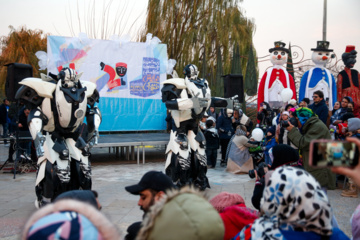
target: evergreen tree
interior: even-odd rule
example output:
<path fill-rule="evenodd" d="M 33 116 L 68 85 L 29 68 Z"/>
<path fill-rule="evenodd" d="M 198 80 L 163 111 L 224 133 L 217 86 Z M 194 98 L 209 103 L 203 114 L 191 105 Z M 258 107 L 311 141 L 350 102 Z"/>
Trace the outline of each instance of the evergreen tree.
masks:
<path fill-rule="evenodd" d="M 12 26 L 9 26 L 10 32 L 8 36 L 2 36 L 0 39 L 1 52 L 0 61 L 0 94 L 4 95 L 4 91 L 7 72 L 7 67 L 3 66 L 6 64 L 13 63 L 17 63 L 30 64 L 33 68 L 33 73 L 34 77 L 40 77 L 40 73 L 39 69 L 38 62 L 39 61 L 35 55 L 36 51 L 46 51 L 47 47 L 47 39 L 42 30 L 32 30 L 22 27 L 17 30 Z"/>
<path fill-rule="evenodd" d="M 176 70 L 179 74 L 187 64 L 192 63 L 203 69 L 201 66 L 206 52 L 206 68 L 209 72 L 205 75 L 210 79 L 215 79 L 222 82 L 223 80 L 216 77 L 218 74 L 216 70 L 218 65 L 217 59 L 221 59 L 224 73 L 230 73 L 232 62 L 232 54 L 235 43 L 239 43 L 239 54 L 244 55 L 248 52 L 252 39 L 252 35 L 255 30 L 255 26 L 253 22 L 245 17 L 238 5 L 243 0 L 215 0 L 211 1 L 207 0 L 183 1 L 149 0 L 147 15 L 146 25 L 141 37 L 144 42 L 147 33 L 151 33 L 159 38 L 163 43 L 167 44 L 169 58 L 173 58 L 177 61 Z M 223 95 L 223 89 L 217 89 L 217 84 L 210 84 L 212 91 L 219 92 Z M 241 69 L 245 70 L 245 63 L 244 62 Z"/>

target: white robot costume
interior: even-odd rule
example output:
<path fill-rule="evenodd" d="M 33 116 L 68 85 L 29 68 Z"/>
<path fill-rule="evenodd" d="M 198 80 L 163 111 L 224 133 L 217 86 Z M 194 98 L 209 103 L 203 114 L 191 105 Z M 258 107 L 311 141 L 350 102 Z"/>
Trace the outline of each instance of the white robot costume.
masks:
<path fill-rule="evenodd" d="M 207 80 L 198 78 L 199 73 L 197 68 L 194 64 L 189 64 L 184 68 L 185 79 L 179 78 L 174 78 L 164 81 L 162 90 L 162 100 L 170 112 L 175 124 L 177 130 L 170 133 L 170 139 L 166 151 L 166 157 L 165 172 L 177 185 L 181 187 L 187 184 L 193 184 L 202 190 L 210 186 L 206 176 L 207 168 L 207 163 L 205 151 L 205 138 L 202 132 L 199 128 L 199 121 L 210 106 L 219 107 L 232 107 L 233 100 L 218 98 L 211 98 L 211 92 Z"/>
<path fill-rule="evenodd" d="M 31 110 L 28 119 L 29 130 L 34 141 L 38 160 L 37 165 L 39 166 L 36 180 L 35 189 L 37 197 L 36 205 L 41 206 L 51 201 L 63 192 L 75 189 L 91 189 L 91 168 L 89 160 L 90 148 L 97 143 L 98 135 L 98 129 L 101 122 L 101 113 L 94 103 L 99 102 L 99 94 L 94 83 L 79 80 L 81 74 L 77 75 L 73 69 L 63 67 L 58 76 L 50 73 L 50 77 L 42 74 L 42 78 L 26 78 L 20 82 L 21 86 L 16 94 L 16 99 L 24 102 Z M 87 127 L 83 122 L 86 116 Z"/>

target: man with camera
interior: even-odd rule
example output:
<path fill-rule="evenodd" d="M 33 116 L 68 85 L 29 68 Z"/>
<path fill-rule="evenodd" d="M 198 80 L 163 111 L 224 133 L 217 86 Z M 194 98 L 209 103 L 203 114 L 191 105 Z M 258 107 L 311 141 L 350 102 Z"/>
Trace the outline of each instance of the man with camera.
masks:
<path fill-rule="evenodd" d="M 331 173 L 330 169 L 322 168 L 314 168 L 309 166 L 309 152 L 310 142 L 315 139 L 332 139 L 329 131 L 325 124 L 319 119 L 311 109 L 307 108 L 299 108 L 295 111 L 295 115 L 298 122 L 299 132 L 290 122 L 288 127 L 286 128 L 289 132 L 288 137 L 293 144 L 298 147 L 302 154 L 304 167 L 306 171 L 313 175 L 315 179 L 319 182 L 322 187 L 327 188 L 331 190 L 335 189 L 335 175 Z"/>

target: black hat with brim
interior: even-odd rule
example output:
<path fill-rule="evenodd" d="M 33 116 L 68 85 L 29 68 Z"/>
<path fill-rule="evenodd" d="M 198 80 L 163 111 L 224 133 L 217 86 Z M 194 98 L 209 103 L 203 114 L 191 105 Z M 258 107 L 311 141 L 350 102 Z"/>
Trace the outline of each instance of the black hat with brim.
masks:
<path fill-rule="evenodd" d="M 131 194 L 138 195 L 143 191 L 147 189 L 150 189 L 156 191 L 161 191 L 165 192 L 167 190 L 175 187 L 171 179 L 163 173 L 159 171 L 149 171 L 143 176 L 138 184 L 133 185 L 125 187 L 126 191 L 130 192 Z"/>
<path fill-rule="evenodd" d="M 317 41 L 317 47 L 315 48 L 310 49 L 313 51 L 326 52 L 333 52 L 333 49 L 329 49 L 330 42 L 326 41 Z"/>
<path fill-rule="evenodd" d="M 285 48 L 285 46 L 286 44 L 280 41 L 276 41 L 275 43 L 274 41 L 274 46 L 276 47 L 269 49 L 269 52 L 272 53 L 274 51 L 286 51 L 284 52 L 289 53 L 289 49 Z"/>

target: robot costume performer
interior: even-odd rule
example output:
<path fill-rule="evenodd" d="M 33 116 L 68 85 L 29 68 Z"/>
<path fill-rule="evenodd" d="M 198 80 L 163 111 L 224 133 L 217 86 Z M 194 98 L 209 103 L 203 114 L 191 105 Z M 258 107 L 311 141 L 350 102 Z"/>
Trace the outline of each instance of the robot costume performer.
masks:
<path fill-rule="evenodd" d="M 61 193 L 69 190 L 78 189 L 90 190 L 92 185 L 91 178 L 91 168 L 89 160 L 90 148 L 97 143 L 98 135 L 98 129 L 101 122 L 101 113 L 94 103 L 99 102 L 99 94 L 94 83 L 79 80 L 81 74 L 77 75 L 73 69 L 67 68 L 63 68 L 58 75 L 49 73 L 50 77 L 43 74 L 41 78 L 26 78 L 20 82 L 21 86 L 16 94 L 16 99 L 23 101 L 31 110 L 28 119 L 28 124 L 30 132 L 34 142 L 38 159 L 37 163 L 38 167 L 35 189 L 37 197 L 35 203 L 38 208 L 56 198 Z M 85 117 L 87 118 L 87 127 L 83 122 Z"/>
<path fill-rule="evenodd" d="M 205 138 L 202 132 L 199 128 L 199 121 L 211 105 L 215 107 L 233 107 L 235 100 L 231 99 L 215 98 L 211 98 L 211 92 L 207 80 L 198 78 L 199 73 L 197 67 L 192 64 L 188 64 L 184 69 L 185 79 L 179 78 L 174 78 L 164 81 L 162 90 L 162 101 L 166 104 L 166 108 L 169 110 L 174 121 L 177 130 L 170 133 L 170 139 L 166 151 L 166 156 L 165 173 L 180 187 L 188 184 L 192 184 L 204 191 L 206 187 L 210 187 L 206 174 L 207 170 L 207 163 L 205 151 Z"/>

